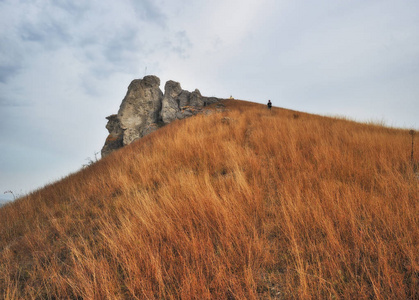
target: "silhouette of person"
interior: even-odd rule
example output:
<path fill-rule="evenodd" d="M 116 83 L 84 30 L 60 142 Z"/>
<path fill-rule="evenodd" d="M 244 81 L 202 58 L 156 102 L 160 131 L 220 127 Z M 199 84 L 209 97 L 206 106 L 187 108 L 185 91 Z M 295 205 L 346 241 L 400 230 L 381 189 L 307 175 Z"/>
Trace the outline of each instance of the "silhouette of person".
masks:
<path fill-rule="evenodd" d="M 269 110 L 273 107 L 272 106 L 271 100 L 268 100 L 267 106 Z"/>

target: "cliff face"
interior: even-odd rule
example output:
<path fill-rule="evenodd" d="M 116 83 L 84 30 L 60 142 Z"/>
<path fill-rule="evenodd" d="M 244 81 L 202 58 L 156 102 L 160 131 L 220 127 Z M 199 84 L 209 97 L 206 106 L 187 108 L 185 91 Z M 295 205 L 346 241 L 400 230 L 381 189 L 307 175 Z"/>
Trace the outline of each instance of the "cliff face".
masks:
<path fill-rule="evenodd" d="M 157 76 L 150 75 L 140 79 L 133 80 L 129 86 L 127 93 L 120 106 L 118 113 L 107 117 L 108 121 L 106 127 L 109 133 L 101 152 L 102 157 L 142 137 L 175 120 L 189 117 L 199 112 L 206 105 L 222 100 L 214 97 L 203 97 L 197 89 L 191 92 L 182 89 L 179 82 L 169 81 L 165 84 L 165 90 L 164 95 L 160 88 L 160 80 Z"/>

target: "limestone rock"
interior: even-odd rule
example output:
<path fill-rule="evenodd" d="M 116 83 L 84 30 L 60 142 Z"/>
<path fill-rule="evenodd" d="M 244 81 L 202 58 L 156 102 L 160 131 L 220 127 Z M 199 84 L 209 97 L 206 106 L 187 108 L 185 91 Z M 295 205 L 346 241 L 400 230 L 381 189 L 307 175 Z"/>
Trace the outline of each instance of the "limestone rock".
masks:
<path fill-rule="evenodd" d="M 198 89 L 195 89 L 192 93 L 186 90 L 182 90 L 180 84 L 174 81 L 168 81 L 165 86 L 165 91 L 162 106 L 161 117 L 162 115 L 162 121 L 167 124 L 177 119 L 183 119 L 199 113 L 203 107 L 217 99 L 218 102 L 221 99 L 203 97 Z"/>
<path fill-rule="evenodd" d="M 200 92 L 198 89 L 195 89 L 195 91 L 191 93 L 190 97 L 189 106 L 198 107 L 196 108 L 201 108 L 205 105 L 204 104 L 205 101 Z"/>
<path fill-rule="evenodd" d="M 129 144 L 139 138 L 150 132 L 149 128 L 151 124 L 156 124 L 160 122 L 160 114 L 163 95 L 159 87 L 160 83 L 160 79 L 155 76 L 147 76 L 142 79 L 133 80 L 129 86 L 127 93 L 121 104 L 117 115 L 112 115 L 107 117 L 108 121 L 106 127 L 109 131 L 109 135 L 101 152 L 102 158 L 115 150 Z"/>
<path fill-rule="evenodd" d="M 122 102 L 117 116 L 120 122 L 120 127 L 124 130 L 123 137 L 123 145 L 127 145 L 139 138 L 143 136 L 143 129 L 153 123 L 157 123 L 159 119 L 163 95 L 159 87 L 160 83 L 160 79 L 155 76 L 146 76 L 141 80 L 137 79 L 132 81 L 128 88 L 128 92 Z"/>
<path fill-rule="evenodd" d="M 162 102 L 162 107 L 161 114 L 162 120 L 166 125 L 176 119 L 176 115 L 180 110 L 179 105 L 179 101 L 178 97 L 182 92 L 181 86 L 178 82 L 172 81 L 168 81 L 165 85 L 165 91 L 164 96 Z"/>
<path fill-rule="evenodd" d="M 120 148 L 144 136 L 177 119 L 183 119 L 194 115 L 202 111 L 202 107 L 222 100 L 214 97 L 203 97 L 198 89 L 192 92 L 182 90 L 180 83 L 171 80 L 165 83 L 165 94 L 160 89 L 160 78 L 150 75 L 143 78 L 133 80 L 129 86 L 127 93 L 122 102 L 119 109 L 118 114 L 107 117 L 108 121 L 106 127 L 109 133 L 101 152 L 103 157 Z"/>
<path fill-rule="evenodd" d="M 116 114 L 109 116 L 105 119 L 108 119 L 108 122 L 106 126 L 109 132 L 109 134 L 101 151 L 102 158 L 103 157 L 107 155 L 113 151 L 123 147 L 123 131 L 120 126 L 120 123 L 118 119 Z"/>
<path fill-rule="evenodd" d="M 192 94 L 189 91 L 183 90 L 179 96 L 178 95 L 179 107 L 182 108 L 186 106 L 189 105 L 190 94 Z"/>

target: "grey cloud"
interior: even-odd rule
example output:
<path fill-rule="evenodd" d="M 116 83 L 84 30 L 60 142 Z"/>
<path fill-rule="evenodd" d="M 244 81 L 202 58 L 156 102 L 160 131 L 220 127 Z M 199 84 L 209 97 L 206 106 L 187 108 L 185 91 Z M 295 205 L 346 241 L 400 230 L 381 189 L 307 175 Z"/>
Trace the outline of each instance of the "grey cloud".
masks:
<path fill-rule="evenodd" d="M 65 12 L 73 16 L 81 16 L 83 15 L 90 10 L 90 8 L 89 1 L 79 0 L 54 0 L 54 4 Z"/>
<path fill-rule="evenodd" d="M 22 48 L 16 40 L 4 34 L 0 33 L 0 39 L 3 43 L 0 43 L 0 83 L 7 83 L 9 79 L 13 77 L 21 70 L 22 66 Z"/>
<path fill-rule="evenodd" d="M 149 55 L 158 54 L 163 57 L 167 57 L 173 55 L 173 54 L 182 59 L 189 58 L 190 53 L 193 47 L 193 44 L 185 31 L 179 31 L 174 33 L 169 33 L 161 37 L 161 39 L 148 44 L 143 50 L 145 55 Z"/>
<path fill-rule="evenodd" d="M 11 62 L 7 63 L 9 64 L 0 64 L 0 83 L 7 83 L 7 80 L 12 77 L 16 75 L 21 68 L 21 66 L 19 63 Z M 0 104 L 2 103 L 2 99 L 0 97 Z"/>
<path fill-rule="evenodd" d="M 5 30 L 0 32 L 0 39 L 2 42 L 0 45 L 0 82 L 5 83 L 27 67 L 29 61 L 34 59 L 34 55 L 40 51 L 50 51 L 69 43 L 72 38 L 64 21 L 57 18 L 51 9 L 43 11 L 34 18 L 29 12 L 27 15 L 21 12 L 25 10 L 23 6 L 20 9 L 21 18 L 17 19 L 13 18 L 6 8 L 3 16 L 5 28 Z M 33 10 L 33 5 L 25 3 L 27 11 Z"/>
<path fill-rule="evenodd" d="M 142 46 L 140 42 L 137 38 L 138 32 L 135 28 L 124 28 L 124 29 L 114 33 L 114 35 L 108 40 L 104 49 L 104 54 L 108 61 L 120 64 L 127 63 L 126 56 L 141 50 Z"/>
<path fill-rule="evenodd" d="M 8 81 L 10 80 L 10 84 L 9 82 L 4 83 L 0 81 L 0 106 L 2 109 L 0 112 L 0 122 L 4 120 L 3 114 L 5 113 L 5 109 L 8 107 L 12 108 L 13 107 L 25 107 L 30 105 L 30 103 L 24 94 L 22 85 L 16 84 L 13 82 L 13 78 L 9 77 L 10 74 L 6 74 L 7 80 Z"/>
<path fill-rule="evenodd" d="M 189 54 L 187 54 L 192 47 L 193 45 L 185 31 L 178 31 L 174 36 L 174 40 L 172 48 L 173 51 L 183 58 L 187 58 Z"/>
<path fill-rule="evenodd" d="M 0 98 L 0 107 L 16 107 L 25 106 L 25 104 L 21 102 L 17 101 L 11 97 L 9 96 L 1 95 Z"/>
<path fill-rule="evenodd" d="M 65 25 L 51 19 L 46 19 L 37 24 L 28 22 L 21 24 L 19 30 L 21 39 L 24 41 L 40 43 L 45 47 L 49 48 L 55 45 L 61 44 L 70 41 L 71 37 L 67 30 Z"/>
<path fill-rule="evenodd" d="M 157 7 L 153 1 L 147 0 L 132 0 L 131 2 L 136 13 L 143 20 L 152 22 L 161 26 L 165 26 L 166 24 L 166 18 L 167 18 L 163 12 Z"/>
<path fill-rule="evenodd" d="M 85 67 L 81 75 L 81 86 L 90 96 L 99 96 L 101 88 L 97 88 L 100 80 L 105 80 L 117 73 L 135 73 L 138 69 L 139 64 L 142 59 L 141 54 L 143 52 L 143 44 L 138 37 L 138 33 L 133 29 L 126 29 L 113 32 L 111 36 L 103 40 L 99 43 L 92 44 L 85 47 L 78 52 L 80 58 L 83 62 Z"/>

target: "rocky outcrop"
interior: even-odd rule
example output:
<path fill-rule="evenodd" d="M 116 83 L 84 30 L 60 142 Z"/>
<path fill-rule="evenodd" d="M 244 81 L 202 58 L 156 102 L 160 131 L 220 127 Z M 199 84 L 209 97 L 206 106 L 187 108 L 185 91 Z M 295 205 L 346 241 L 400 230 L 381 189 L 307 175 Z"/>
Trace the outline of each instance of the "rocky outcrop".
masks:
<path fill-rule="evenodd" d="M 160 79 L 155 76 L 147 76 L 140 80 L 133 80 L 129 86 L 127 93 L 121 104 L 120 108 L 117 115 L 117 119 L 123 132 L 123 137 L 122 141 L 124 146 L 143 136 L 143 131 L 152 124 L 158 122 L 160 117 L 159 113 L 161 109 L 163 94 L 160 89 Z"/>
<path fill-rule="evenodd" d="M 174 81 L 168 81 L 165 85 L 165 91 L 164 96 L 162 102 L 162 109 L 161 113 L 162 121 L 166 124 L 170 123 L 177 118 L 177 114 L 180 110 L 179 101 L 179 97 L 182 93 L 181 87 L 179 83 Z M 183 98 L 188 97 L 183 92 Z"/>
<path fill-rule="evenodd" d="M 164 95 L 160 88 L 160 78 L 150 75 L 140 79 L 133 80 L 129 86 L 127 93 L 120 106 L 118 113 L 107 117 L 108 121 L 106 127 L 109 133 L 101 152 L 103 157 L 120 148 L 131 143 L 140 138 L 175 120 L 187 118 L 200 112 L 204 106 L 222 100 L 214 97 L 203 97 L 197 89 L 191 92 L 182 89 L 179 82 L 171 81 L 166 82 Z"/>

